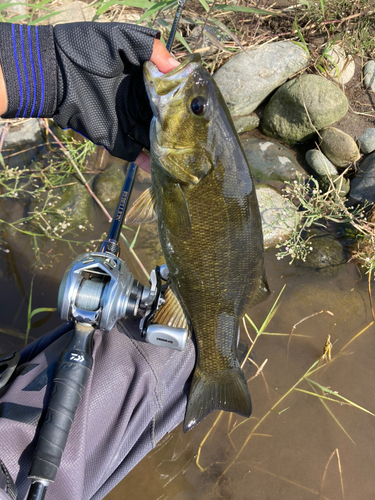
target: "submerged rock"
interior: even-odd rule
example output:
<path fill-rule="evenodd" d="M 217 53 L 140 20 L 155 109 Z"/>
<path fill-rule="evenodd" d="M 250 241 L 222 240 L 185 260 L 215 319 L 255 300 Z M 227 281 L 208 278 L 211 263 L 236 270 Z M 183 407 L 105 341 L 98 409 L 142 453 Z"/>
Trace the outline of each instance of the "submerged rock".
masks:
<path fill-rule="evenodd" d="M 360 136 L 358 140 L 359 142 L 361 151 L 366 154 L 372 153 L 375 149 L 375 128 L 368 128 L 363 135 Z"/>
<path fill-rule="evenodd" d="M 343 168 L 349 166 L 360 158 L 360 152 L 353 138 L 344 132 L 334 127 L 328 127 L 320 131 L 321 139 L 320 146 L 323 152 L 331 161 L 335 165 Z"/>
<path fill-rule="evenodd" d="M 350 196 L 353 200 L 360 203 L 364 203 L 366 200 L 371 203 L 375 203 L 375 153 L 372 153 L 366 158 L 360 166 L 358 171 L 356 177 L 352 179 L 351 183 Z"/>
<path fill-rule="evenodd" d="M 312 251 L 307 256 L 305 262 L 299 261 L 301 260 L 296 261 L 298 267 L 302 267 L 311 271 L 320 272 L 318 273 L 333 276 L 337 275 L 340 271 L 340 267 L 347 262 L 344 251 L 341 245 L 333 236 L 325 234 L 326 233 L 317 232 L 315 236 L 310 241 Z"/>
<path fill-rule="evenodd" d="M 68 186 L 62 193 L 61 198 L 55 206 L 56 214 L 52 215 L 49 220 L 51 227 L 63 221 L 68 220 L 71 228 L 74 228 L 85 223 L 89 220 L 92 207 L 92 201 L 91 196 L 86 187 L 78 181 L 74 185 Z"/>
<path fill-rule="evenodd" d="M 214 78 L 220 89 L 232 115 L 239 116 L 248 114 L 255 110 L 262 101 L 275 89 L 285 82 L 289 77 L 307 66 L 309 61 L 306 51 L 289 41 L 283 41 L 265 45 L 248 50 L 237 55 L 224 64 L 215 74 Z"/>
<path fill-rule="evenodd" d="M 282 182 L 295 179 L 297 171 L 306 176 L 305 172 L 296 160 L 291 150 L 282 144 L 267 140 L 262 140 L 255 138 L 247 138 L 241 140 L 241 142 L 254 177 L 257 182 L 266 183 L 271 181 Z"/>
<path fill-rule="evenodd" d="M 260 184 L 256 186 L 256 192 L 258 200 L 262 223 L 264 247 L 269 248 L 276 245 L 289 238 L 295 228 L 298 224 L 300 219 L 297 209 L 290 201 L 286 199 L 275 189 L 269 186 Z"/>
<path fill-rule="evenodd" d="M 119 199 L 126 175 L 124 167 L 124 162 L 115 162 L 106 168 L 104 172 L 97 177 L 94 187 L 94 192 L 99 199 L 104 205 L 108 209 L 116 208 Z"/>
<path fill-rule="evenodd" d="M 371 88 L 371 90 L 375 92 L 375 61 L 368 61 L 364 67 L 364 85 L 367 87 Z"/>
<path fill-rule="evenodd" d="M 272 97 L 265 109 L 263 118 L 261 123 L 263 131 L 268 135 L 273 136 L 291 144 L 308 141 L 314 137 L 315 129 L 319 130 L 332 124 L 342 118 L 348 112 L 348 102 L 344 93 L 336 86 L 324 78 L 316 75 L 305 74 L 300 77 L 291 80 L 280 87 Z"/>

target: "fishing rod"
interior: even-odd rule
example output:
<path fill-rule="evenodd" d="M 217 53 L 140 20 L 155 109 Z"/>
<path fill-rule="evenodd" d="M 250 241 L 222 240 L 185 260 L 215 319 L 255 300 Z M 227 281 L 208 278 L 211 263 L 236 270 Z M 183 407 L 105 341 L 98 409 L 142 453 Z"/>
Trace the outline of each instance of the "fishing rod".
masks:
<path fill-rule="evenodd" d="M 58 300 L 58 310 L 62 319 L 75 322 L 70 341 L 60 356 L 47 409 L 39 433 L 29 474 L 31 486 L 26 500 L 44 500 L 48 486 L 55 480 L 73 421 L 93 365 L 92 349 L 94 332 L 98 329 L 105 331 L 111 330 L 117 321 L 129 316 L 140 317 L 140 332 L 145 341 L 158 346 L 171 348 L 181 351 L 184 347 L 187 337 L 187 329 L 160 325 L 152 323 L 156 311 L 165 304 L 162 282 L 168 280 L 168 270 L 165 265 L 152 271 L 150 277 L 150 286 L 143 286 L 134 278 L 124 261 L 120 259 L 119 239 L 137 169 L 135 164 L 131 163 L 129 167 L 108 236 L 102 243 L 98 252 L 89 252 L 76 258 L 65 273 L 60 286 Z M 171 49 L 185 0 L 179 0 L 178 6 L 166 48 Z"/>

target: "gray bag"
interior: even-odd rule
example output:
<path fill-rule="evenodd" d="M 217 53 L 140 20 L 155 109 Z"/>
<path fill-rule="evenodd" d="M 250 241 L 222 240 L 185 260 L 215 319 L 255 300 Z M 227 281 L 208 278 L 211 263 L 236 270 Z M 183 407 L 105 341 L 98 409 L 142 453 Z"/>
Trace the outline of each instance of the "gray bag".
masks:
<path fill-rule="evenodd" d="M 73 423 L 55 482 L 47 488 L 46 500 L 100 500 L 150 451 L 163 436 L 174 428 L 183 420 L 186 406 L 190 375 L 195 363 L 195 346 L 189 338 L 183 353 L 141 342 L 137 321 L 127 320 L 118 323 L 110 332 L 95 331 L 94 336 L 93 356 L 94 365 Z M 0 500 L 26 499 L 30 484 L 28 476 L 37 435 L 37 428 L 42 412 L 47 405 L 55 369 L 61 352 L 69 342 L 71 325 L 67 324 L 39 339 L 22 351 L 15 378 L 9 384 L 0 398 Z M 16 497 L 6 470 L 13 480 L 18 491 Z"/>

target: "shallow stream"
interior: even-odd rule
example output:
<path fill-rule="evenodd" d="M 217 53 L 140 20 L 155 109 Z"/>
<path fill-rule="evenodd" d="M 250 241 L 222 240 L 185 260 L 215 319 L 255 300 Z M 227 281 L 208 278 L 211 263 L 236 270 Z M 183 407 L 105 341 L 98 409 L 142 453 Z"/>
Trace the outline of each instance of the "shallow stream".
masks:
<path fill-rule="evenodd" d="M 272 249 L 265 253 L 266 272 L 272 293 L 268 300 L 247 312 L 259 329 L 284 286 L 275 314 L 262 335 L 258 337 L 251 354 L 253 363 L 247 362 L 245 369 L 253 404 L 253 416 L 247 421 L 235 415 L 225 414 L 217 421 L 217 411 L 187 434 L 183 434 L 181 425 L 163 439 L 151 453 L 107 496 L 105 500 L 198 500 L 202 499 L 269 500 L 284 498 L 290 500 L 328 499 L 333 500 L 373 500 L 375 488 L 375 417 L 342 399 L 340 404 L 330 400 L 340 398 L 326 389 L 323 400 L 321 387 L 329 388 L 359 406 L 375 414 L 375 332 L 370 309 L 366 277 L 361 277 L 354 262 L 340 266 L 339 272 L 333 276 L 289 265 L 286 259 L 278 261 Z M 60 249 L 51 269 L 31 269 L 33 255 L 28 237 L 7 235 L 9 253 L 0 252 L 0 298 L 1 302 L 0 353 L 23 348 L 24 339 L 15 335 L 24 333 L 26 329 L 29 294 L 33 277 L 32 308 L 56 307 L 58 288 L 63 274 L 73 255 Z M 135 250 L 149 272 L 160 258 L 150 246 L 150 231 L 141 229 Z M 56 312 L 34 316 L 29 340 L 37 338 L 60 324 L 61 320 Z M 88 238 L 97 238 L 110 227 L 101 212 L 95 210 L 95 231 Z M 0 206 L 1 216 L 16 216 L 23 208 L 15 202 Z M 122 255 L 137 278 L 142 278 L 137 263 L 122 244 Z M 320 359 L 329 333 L 332 344 L 332 361 Z M 241 350 L 251 345 L 244 328 L 241 329 Z M 144 182 L 135 186 L 134 197 L 146 186 Z M 248 332 L 254 341 L 256 333 L 247 321 Z M 313 365 L 310 382 L 302 378 Z M 199 450 L 199 462 L 203 472 L 195 465 Z M 258 374 L 255 364 L 262 369 Z"/>

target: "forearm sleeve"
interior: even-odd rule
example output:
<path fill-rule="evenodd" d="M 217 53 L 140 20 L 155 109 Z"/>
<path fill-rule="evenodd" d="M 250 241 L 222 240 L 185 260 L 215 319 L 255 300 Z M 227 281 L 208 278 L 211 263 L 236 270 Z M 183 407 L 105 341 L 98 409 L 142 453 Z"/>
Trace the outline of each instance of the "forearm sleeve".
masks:
<path fill-rule="evenodd" d="M 56 60 L 52 26 L 29 26 L 4 23 L 0 23 L 0 60 L 4 76 L 7 91 L 8 105 L 4 118 L 47 117 L 51 117 L 56 109 L 57 93 Z"/>

